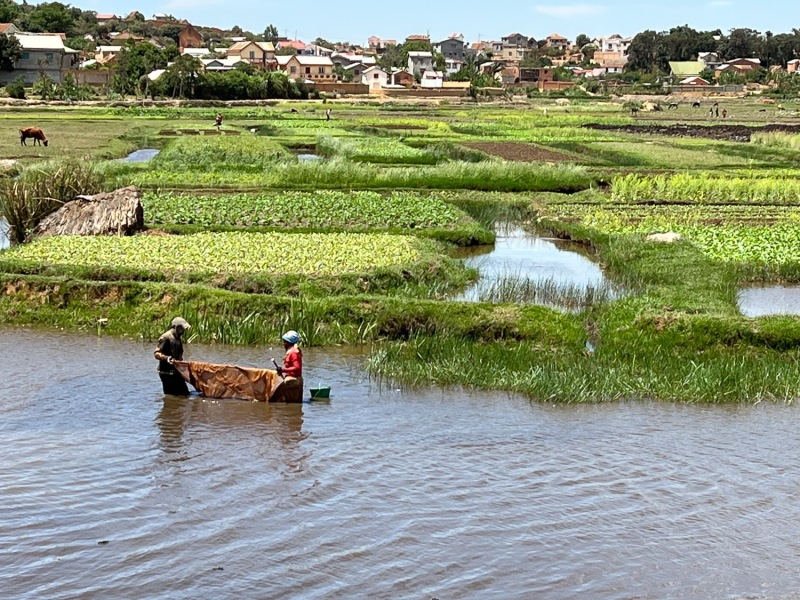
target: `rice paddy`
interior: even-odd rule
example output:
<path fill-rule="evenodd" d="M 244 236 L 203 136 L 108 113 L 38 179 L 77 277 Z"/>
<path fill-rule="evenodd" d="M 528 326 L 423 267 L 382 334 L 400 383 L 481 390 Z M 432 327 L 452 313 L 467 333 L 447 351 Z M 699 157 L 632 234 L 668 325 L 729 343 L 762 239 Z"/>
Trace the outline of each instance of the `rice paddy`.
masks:
<path fill-rule="evenodd" d="M 102 152 L 86 152 L 109 188 L 134 184 L 142 188 L 146 232 L 130 237 L 41 239 L 0 253 L 0 321 L 24 324 L 35 323 L 96 331 L 97 319 L 113 319 L 109 332 L 150 337 L 171 314 L 180 312 L 195 322 L 198 340 L 258 345 L 288 326 L 299 330 L 308 344 L 372 344 L 368 366 L 375 375 L 417 384 L 463 385 L 513 390 L 544 401 L 587 402 L 639 398 L 692 402 L 794 401 L 800 394 L 800 322 L 782 317 L 749 318 L 739 313 L 736 290 L 749 282 L 800 284 L 800 149 L 788 115 L 771 114 L 749 99 L 728 107 L 737 120 L 716 124 L 700 118 L 688 108 L 631 118 L 621 103 L 610 99 L 573 99 L 558 103 L 545 97 L 522 105 L 376 105 L 336 103 L 330 123 L 318 104 L 224 108 L 226 135 L 216 135 L 211 125 L 215 108 L 76 108 L 39 114 L 59 135 L 82 136 L 77 123 L 91 115 L 107 138 Z M 578 241 L 604 279 L 579 286 L 551 274 L 534 279 L 512 270 L 492 277 L 478 261 L 467 266 L 453 258 L 457 246 L 476 246 L 475 254 L 496 252 L 494 227 L 505 221 L 532 239 L 537 235 Z M 32 164 L 59 157 L 58 151 L 0 146 L 6 157 Z M 162 150 L 148 165 L 104 162 L 138 147 Z M 646 241 L 647 234 L 677 232 L 682 240 L 671 244 Z M 534 247 L 521 249 L 523 264 L 537 263 Z M 31 118 L 32 113 L 4 115 L 7 124 Z M 298 148 L 325 160 L 297 161 Z"/>

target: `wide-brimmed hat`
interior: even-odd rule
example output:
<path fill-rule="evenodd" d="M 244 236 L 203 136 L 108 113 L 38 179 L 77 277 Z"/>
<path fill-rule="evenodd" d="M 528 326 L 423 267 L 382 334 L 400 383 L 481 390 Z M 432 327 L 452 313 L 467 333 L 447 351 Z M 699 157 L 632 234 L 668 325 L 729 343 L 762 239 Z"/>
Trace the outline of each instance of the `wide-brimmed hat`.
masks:
<path fill-rule="evenodd" d="M 179 326 L 186 330 L 190 329 L 191 325 L 182 317 L 177 317 L 172 320 L 172 328 L 176 328 Z"/>
<path fill-rule="evenodd" d="M 293 344 L 297 344 L 300 340 L 300 336 L 295 330 L 291 330 L 283 334 L 282 339 L 288 343 Z"/>

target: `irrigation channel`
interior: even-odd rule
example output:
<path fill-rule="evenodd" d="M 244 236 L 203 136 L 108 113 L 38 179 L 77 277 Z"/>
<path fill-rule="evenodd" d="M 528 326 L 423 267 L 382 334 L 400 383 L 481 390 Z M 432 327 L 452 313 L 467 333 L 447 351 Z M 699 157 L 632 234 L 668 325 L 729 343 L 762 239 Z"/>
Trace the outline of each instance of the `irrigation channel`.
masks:
<path fill-rule="evenodd" d="M 345 350 L 306 350 L 306 384 L 327 383 L 334 387 L 331 402 L 289 406 L 162 396 L 149 343 L 7 327 L 0 331 L 0 376 L 5 383 L 0 402 L 0 502 L 3 517 L 0 532 L 0 588 L 7 598 L 377 598 L 673 598 L 677 599 L 788 598 L 797 590 L 800 524 L 795 458 L 785 450 L 798 445 L 800 407 L 780 405 L 705 407 L 639 402 L 556 407 L 502 394 L 430 389 L 403 391 L 371 381 L 360 368 L 361 355 Z M 190 357 L 242 364 L 266 364 L 278 350 L 188 345 Z"/>
<path fill-rule="evenodd" d="M 453 299 L 458 301 L 481 302 L 529 302 L 570 309 L 579 308 L 597 299 L 614 297 L 617 292 L 605 277 L 599 266 L 592 261 L 584 246 L 574 243 L 544 239 L 526 231 L 517 225 L 508 224 L 497 227 L 497 238 L 494 246 L 460 249 L 452 255 L 463 260 L 467 266 L 478 269 L 480 276 L 479 281 Z"/>
<path fill-rule="evenodd" d="M 121 159 L 121 162 L 134 163 L 140 163 L 147 162 L 159 154 L 160 150 L 158 149 L 140 149 L 133 152 Z"/>

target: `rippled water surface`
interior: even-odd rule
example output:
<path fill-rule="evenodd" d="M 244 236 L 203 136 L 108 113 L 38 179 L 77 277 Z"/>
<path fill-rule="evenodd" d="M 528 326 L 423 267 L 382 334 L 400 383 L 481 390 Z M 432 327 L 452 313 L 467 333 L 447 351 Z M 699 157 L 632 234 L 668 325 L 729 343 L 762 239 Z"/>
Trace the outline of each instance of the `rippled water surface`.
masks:
<path fill-rule="evenodd" d="M 122 162 L 137 163 L 147 162 L 152 159 L 160 153 L 160 149 L 139 149 L 120 159 Z"/>
<path fill-rule="evenodd" d="M 332 401 L 292 406 L 162 396 L 149 343 L 0 328 L 0 580 L 2 598 L 440 598 L 669 598 L 682 599 L 791 598 L 800 587 L 800 481 L 794 449 L 800 436 L 800 413 L 793 407 L 765 405 L 730 408 L 635 403 L 557 408 L 499 394 L 432 390 L 402 391 L 368 382 L 354 353 L 308 350 L 305 356 L 307 385 L 332 384 Z M 189 346 L 192 358 L 264 365 L 278 351 Z"/>

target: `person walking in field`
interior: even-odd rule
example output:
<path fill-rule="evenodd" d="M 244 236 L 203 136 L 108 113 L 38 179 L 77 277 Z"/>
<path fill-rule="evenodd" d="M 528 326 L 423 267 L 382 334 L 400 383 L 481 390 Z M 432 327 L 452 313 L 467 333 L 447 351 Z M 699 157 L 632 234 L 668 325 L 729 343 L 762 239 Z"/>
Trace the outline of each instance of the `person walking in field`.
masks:
<path fill-rule="evenodd" d="M 329 107 L 326 111 L 326 121 L 330 121 L 332 112 L 330 108 Z"/>
<path fill-rule="evenodd" d="M 192 327 L 183 317 L 175 317 L 171 324 L 171 329 L 159 337 L 154 356 L 159 362 L 158 371 L 162 384 L 164 394 L 178 396 L 189 396 L 189 390 L 183 377 L 173 366 L 173 361 L 182 361 L 184 352 L 182 341 L 182 335 Z"/>
<path fill-rule="evenodd" d="M 216 115 L 215 120 L 215 125 L 219 131 L 223 123 L 223 117 L 219 111 Z"/>

